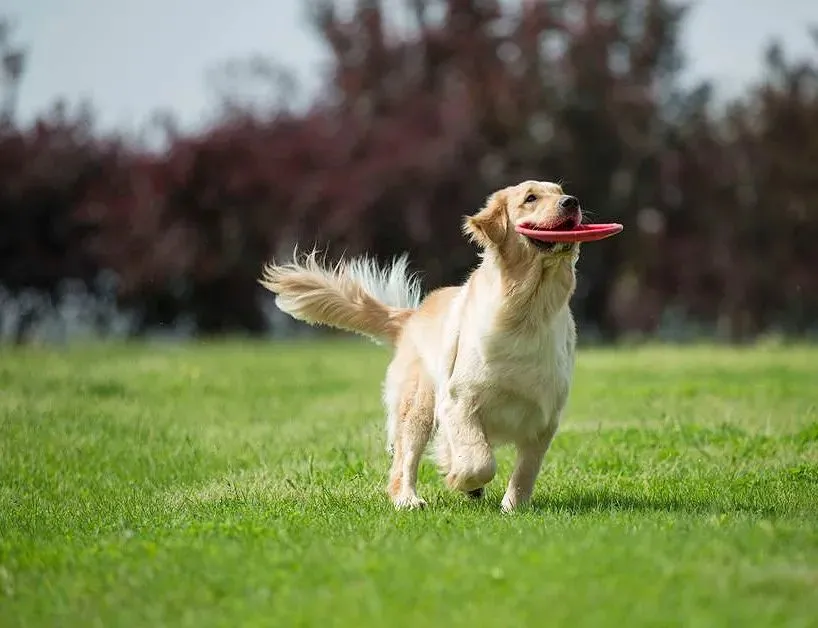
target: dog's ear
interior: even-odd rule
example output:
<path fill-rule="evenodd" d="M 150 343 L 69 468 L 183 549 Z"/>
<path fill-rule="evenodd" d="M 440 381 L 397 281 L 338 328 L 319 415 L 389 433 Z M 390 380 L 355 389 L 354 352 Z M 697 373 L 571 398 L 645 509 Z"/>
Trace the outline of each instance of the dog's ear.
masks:
<path fill-rule="evenodd" d="M 493 245 L 497 246 L 506 238 L 509 220 L 507 208 L 508 198 L 508 189 L 503 189 L 495 192 L 490 196 L 482 209 L 474 215 L 466 217 L 463 224 L 464 233 L 473 241 L 483 248 Z"/>

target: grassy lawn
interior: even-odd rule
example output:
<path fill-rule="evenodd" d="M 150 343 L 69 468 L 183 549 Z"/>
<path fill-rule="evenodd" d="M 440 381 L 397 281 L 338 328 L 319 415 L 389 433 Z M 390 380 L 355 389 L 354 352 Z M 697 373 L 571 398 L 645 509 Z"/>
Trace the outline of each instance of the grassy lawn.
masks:
<path fill-rule="evenodd" d="M 539 479 L 532 508 L 507 517 L 498 511 L 512 459 L 510 450 L 500 452 L 500 474 L 479 504 L 446 492 L 429 462 L 422 463 L 420 493 L 431 505 L 425 512 L 394 512 L 383 491 L 387 467 L 379 393 L 388 351 L 354 341 L 299 345 L 251 344 L 95 346 L 66 350 L 0 350 L 0 616 L 1 626 L 490 626 L 816 626 L 818 622 L 818 348 L 582 350 L 566 417 Z"/>

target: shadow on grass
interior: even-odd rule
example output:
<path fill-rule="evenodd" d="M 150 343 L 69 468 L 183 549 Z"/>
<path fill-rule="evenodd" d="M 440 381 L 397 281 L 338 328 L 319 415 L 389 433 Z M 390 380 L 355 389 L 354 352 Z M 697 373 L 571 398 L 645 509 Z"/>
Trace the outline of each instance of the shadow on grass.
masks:
<path fill-rule="evenodd" d="M 653 495 L 643 494 L 606 488 L 564 490 L 549 494 L 535 495 L 530 508 L 536 512 L 548 512 L 561 511 L 579 515 L 590 513 L 615 512 L 655 512 L 701 514 L 747 514 L 762 517 L 790 516 L 807 509 L 809 505 L 777 500 L 761 493 L 748 494 L 744 491 L 732 492 L 728 491 L 694 495 L 672 494 L 674 486 L 667 486 L 667 493 Z"/>
<path fill-rule="evenodd" d="M 532 502 L 524 511 L 542 515 L 567 513 L 575 516 L 627 513 L 684 513 L 695 515 L 743 514 L 754 517 L 783 518 L 807 514 L 818 515 L 818 506 L 812 498 L 816 485 L 816 476 L 811 465 L 766 471 L 719 479 L 698 478 L 694 480 L 659 478 L 645 485 L 624 479 L 608 486 L 572 481 L 553 481 L 539 484 Z M 171 519 L 227 520 L 236 518 L 255 520 L 293 520 L 308 525 L 323 521 L 336 522 L 339 517 L 347 522 L 358 519 L 365 521 L 396 513 L 383 487 L 369 476 L 328 483 L 312 482 L 298 484 L 266 477 L 261 481 L 252 477 L 245 482 L 222 478 L 166 496 L 165 503 L 173 513 Z M 436 478 L 427 478 L 419 484 L 419 493 L 429 504 L 429 513 L 458 516 L 499 515 L 504 483 L 492 483 L 481 500 L 442 488 Z M 397 514 L 402 520 L 405 511 Z"/>
<path fill-rule="evenodd" d="M 477 500 L 444 491 L 429 491 L 423 496 L 429 501 L 426 510 L 396 511 L 386 496 L 368 493 L 357 496 L 348 493 L 317 495 L 256 495 L 241 499 L 224 497 L 213 501 L 191 501 L 177 505 L 173 514 L 168 513 L 166 524 L 171 530 L 181 525 L 221 534 L 256 532 L 265 536 L 271 530 L 282 526 L 287 529 L 302 530 L 314 528 L 335 530 L 367 528 L 377 521 L 382 525 L 404 529 L 404 525 L 428 520 L 438 526 L 447 522 L 454 525 L 465 520 L 502 519 L 499 496 L 492 494 Z M 568 514 L 579 518 L 620 515 L 624 513 L 639 513 L 647 515 L 658 513 L 685 514 L 693 516 L 744 515 L 752 518 L 783 519 L 795 514 L 791 509 L 762 505 L 756 506 L 712 500 L 698 500 L 644 497 L 611 491 L 579 491 L 557 496 L 535 498 L 530 506 L 522 508 L 520 513 L 541 516 Z"/>

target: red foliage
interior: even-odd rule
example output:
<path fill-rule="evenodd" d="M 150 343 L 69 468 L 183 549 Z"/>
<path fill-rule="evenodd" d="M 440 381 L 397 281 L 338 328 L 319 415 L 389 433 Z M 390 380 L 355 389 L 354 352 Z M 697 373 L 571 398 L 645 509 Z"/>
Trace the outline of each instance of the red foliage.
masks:
<path fill-rule="evenodd" d="M 0 270 L 0 283 L 12 291 L 31 288 L 53 294 L 64 278 L 92 281 L 99 267 L 87 249 L 87 237 L 92 226 L 81 220 L 73 211 L 110 175 L 117 172 L 116 163 L 120 148 L 116 143 L 101 141 L 92 136 L 84 118 L 71 119 L 58 109 L 52 117 L 39 120 L 31 129 L 20 130 L 8 125 L 0 125 Z"/>

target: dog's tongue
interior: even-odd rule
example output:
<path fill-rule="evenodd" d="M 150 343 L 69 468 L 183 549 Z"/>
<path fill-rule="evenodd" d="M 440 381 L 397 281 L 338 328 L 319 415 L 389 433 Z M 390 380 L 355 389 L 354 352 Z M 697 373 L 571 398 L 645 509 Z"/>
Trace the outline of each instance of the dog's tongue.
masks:
<path fill-rule="evenodd" d="M 596 224 L 581 224 L 569 230 L 553 230 L 539 229 L 533 225 L 522 225 L 514 227 L 517 232 L 531 238 L 546 242 L 586 242 L 598 240 L 613 236 L 623 230 L 623 225 L 618 223 L 598 223 Z"/>

